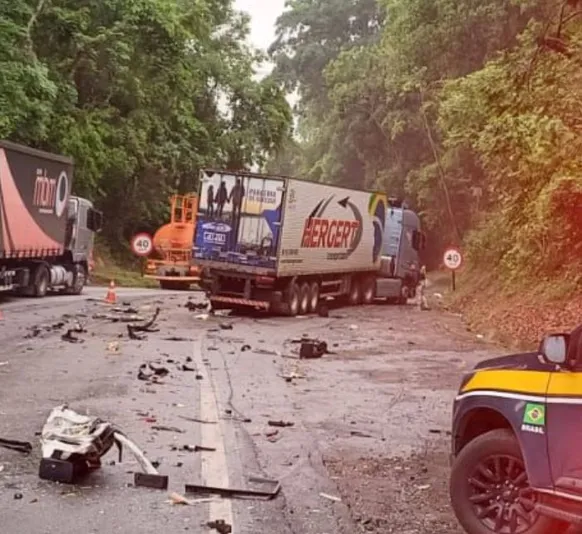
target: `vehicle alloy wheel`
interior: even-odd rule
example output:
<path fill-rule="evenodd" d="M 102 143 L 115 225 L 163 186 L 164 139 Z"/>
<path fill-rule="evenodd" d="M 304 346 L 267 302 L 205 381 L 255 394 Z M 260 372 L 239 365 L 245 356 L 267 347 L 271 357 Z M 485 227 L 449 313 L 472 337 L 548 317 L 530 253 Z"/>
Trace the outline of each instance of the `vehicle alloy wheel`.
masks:
<path fill-rule="evenodd" d="M 528 483 L 527 474 L 521 460 L 507 455 L 491 455 L 478 463 L 469 478 L 469 484 L 473 491 L 470 498 L 475 513 L 488 528 L 497 533 L 518 534 L 525 532 L 534 525 L 539 515 L 535 511 L 536 496 Z"/>
<path fill-rule="evenodd" d="M 556 534 L 563 532 L 564 524 L 540 515 L 535 510 L 537 495 L 530 486 L 518 442 L 510 430 L 498 429 L 487 433 L 476 438 L 464 447 L 457 457 L 452 468 L 450 488 L 452 505 L 459 522 L 469 534 Z"/>

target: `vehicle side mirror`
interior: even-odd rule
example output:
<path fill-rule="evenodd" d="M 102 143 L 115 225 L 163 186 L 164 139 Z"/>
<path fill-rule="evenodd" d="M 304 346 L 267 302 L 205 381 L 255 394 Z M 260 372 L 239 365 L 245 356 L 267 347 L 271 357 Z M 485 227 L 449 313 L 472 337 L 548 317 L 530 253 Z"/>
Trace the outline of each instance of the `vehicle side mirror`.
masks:
<path fill-rule="evenodd" d="M 569 338 L 569 334 L 553 334 L 545 337 L 540 344 L 539 352 L 547 363 L 562 365 L 567 362 L 567 357 Z"/>
<path fill-rule="evenodd" d="M 103 219 L 103 215 L 100 211 L 90 208 L 87 213 L 87 228 L 94 232 L 98 232 L 102 229 Z"/>

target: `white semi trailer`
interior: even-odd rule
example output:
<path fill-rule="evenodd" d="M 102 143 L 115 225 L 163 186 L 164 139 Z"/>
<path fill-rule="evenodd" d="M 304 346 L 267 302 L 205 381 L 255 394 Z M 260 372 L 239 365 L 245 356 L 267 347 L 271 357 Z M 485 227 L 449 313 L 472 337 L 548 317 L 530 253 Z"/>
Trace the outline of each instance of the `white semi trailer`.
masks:
<path fill-rule="evenodd" d="M 387 198 L 386 194 L 345 188 L 293 178 L 215 170 L 203 170 L 200 178 L 198 219 L 193 246 L 193 261 L 203 269 L 202 282 L 215 309 L 249 307 L 292 316 L 316 312 L 320 299 L 330 297 L 343 299 L 351 305 L 368 304 L 380 299 L 401 303 L 414 296 L 419 277 L 419 252 L 424 246 L 425 238 L 421 231 L 419 218 L 414 212 Z"/>

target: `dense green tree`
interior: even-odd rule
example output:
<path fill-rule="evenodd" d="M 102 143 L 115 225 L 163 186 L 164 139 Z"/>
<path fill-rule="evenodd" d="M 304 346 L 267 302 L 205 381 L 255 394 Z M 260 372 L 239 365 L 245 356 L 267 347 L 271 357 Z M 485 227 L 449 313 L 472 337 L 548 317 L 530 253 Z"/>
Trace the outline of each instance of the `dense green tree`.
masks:
<path fill-rule="evenodd" d="M 310 112 L 314 112 L 326 103 L 326 88 L 323 73 L 325 67 L 345 49 L 373 42 L 380 32 L 384 12 L 375 0 L 287 0 L 285 12 L 278 18 L 276 40 L 270 48 L 270 53 L 276 64 L 275 74 L 288 91 L 298 90 L 301 97 L 300 104 L 311 107 Z M 301 109 L 306 114 L 307 109 Z"/>
<path fill-rule="evenodd" d="M 106 236 L 114 243 L 126 242 L 129 234 L 139 227 L 155 228 L 165 211 L 169 192 L 194 190 L 200 166 L 246 168 L 261 163 L 289 135 L 291 113 L 281 88 L 271 80 L 255 81 L 255 64 L 263 58 L 246 44 L 248 18 L 233 9 L 231 0 L 201 0 L 197 3 L 175 0 L 2 0 L 0 7 L 0 105 L 0 136 L 73 156 L 76 162 L 76 191 L 96 201 L 106 214 Z"/>
<path fill-rule="evenodd" d="M 443 246 L 453 241 L 459 243 L 470 234 L 469 246 L 475 263 L 487 255 L 481 249 L 493 250 L 498 264 L 501 257 L 512 273 L 539 252 L 540 237 L 527 214 L 538 213 L 538 226 L 550 212 L 548 206 L 565 196 L 547 192 L 558 187 L 551 179 L 560 163 L 559 186 L 575 197 L 575 181 L 564 181 L 564 165 L 577 166 L 576 143 L 566 141 L 573 127 L 563 127 L 566 102 L 575 105 L 578 91 L 574 89 L 579 48 L 578 1 L 568 0 L 380 0 L 381 38 L 342 47 L 338 53 L 320 57 L 309 64 L 309 56 L 299 54 L 305 43 L 288 39 L 286 57 L 303 59 L 304 72 L 322 72 L 324 77 L 310 76 L 302 78 L 301 107 L 308 110 L 315 101 L 321 111 L 301 118 L 301 153 L 295 168 L 313 179 L 340 183 L 356 187 L 377 187 L 408 198 L 420 212 L 430 233 L 433 260 L 438 260 Z M 306 34 L 311 28 L 308 17 L 296 16 L 288 35 Z M 561 142 L 573 148 L 565 156 Z"/>

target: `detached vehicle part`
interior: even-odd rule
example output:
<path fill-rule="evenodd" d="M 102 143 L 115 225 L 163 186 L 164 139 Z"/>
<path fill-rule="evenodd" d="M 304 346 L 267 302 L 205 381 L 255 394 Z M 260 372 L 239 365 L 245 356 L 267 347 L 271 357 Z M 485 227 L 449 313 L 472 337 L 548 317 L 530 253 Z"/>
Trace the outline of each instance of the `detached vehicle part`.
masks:
<path fill-rule="evenodd" d="M 450 493 L 453 509 L 460 523 L 468 534 L 563 534 L 572 525 L 582 525 L 582 454 L 579 447 L 582 434 L 582 325 L 569 334 L 558 334 L 545 337 L 536 352 L 511 355 L 482 362 L 464 377 L 454 405 L 452 437 L 452 470 L 450 482 Z"/>
<path fill-rule="evenodd" d="M 80 477 L 101 466 L 101 459 L 114 445 L 118 446 L 120 457 L 124 445 L 133 453 L 146 474 L 159 476 L 157 471 L 137 446 L 110 423 L 104 421 L 97 417 L 83 416 L 63 405 L 52 410 L 43 428 L 41 436 L 42 456 L 39 472 L 39 478 L 66 483 L 73 483 Z"/>

